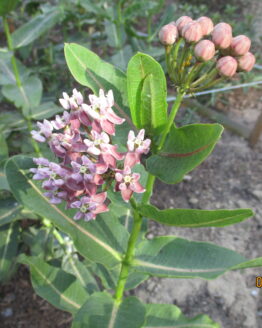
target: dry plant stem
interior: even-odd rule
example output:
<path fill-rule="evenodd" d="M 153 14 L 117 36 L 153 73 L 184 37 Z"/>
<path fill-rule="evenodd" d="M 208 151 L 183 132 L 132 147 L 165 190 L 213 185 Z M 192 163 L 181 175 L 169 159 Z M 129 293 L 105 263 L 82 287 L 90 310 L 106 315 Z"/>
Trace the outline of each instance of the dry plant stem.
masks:
<path fill-rule="evenodd" d="M 130 198 L 130 203 L 132 207 L 134 220 L 133 226 L 128 243 L 127 250 L 122 262 L 120 273 L 114 297 L 118 306 L 121 302 L 123 297 L 125 286 L 128 277 L 130 266 L 131 268 L 134 255 L 136 243 L 141 229 L 142 221 L 143 217 L 139 213 L 137 209 L 137 205 L 134 198 Z M 165 128 L 159 143 L 158 150 L 160 151 L 165 141 L 181 103 L 185 93 L 184 91 L 182 92 L 179 91 L 177 97 L 175 101 L 168 119 L 168 123 Z M 155 180 L 155 176 L 148 174 L 146 186 L 146 190 L 144 194 L 140 205 L 148 203 L 152 194 Z"/>
<path fill-rule="evenodd" d="M 7 41 L 8 49 L 8 50 L 13 52 L 14 51 L 12 40 L 12 38 L 10 34 L 10 31 L 7 19 L 4 15 L 3 19 L 4 29 Z M 22 88 L 22 84 L 19 72 L 17 66 L 16 57 L 15 59 L 14 53 L 13 53 L 11 59 L 12 66 L 16 81 L 16 83 L 19 89 Z M 37 155 L 40 156 L 41 154 L 40 149 L 37 143 L 34 139 L 31 138 L 31 142 L 34 149 Z M 32 131 L 32 126 L 31 119 L 27 117 L 22 114 L 27 123 L 28 129 L 30 131 Z"/>

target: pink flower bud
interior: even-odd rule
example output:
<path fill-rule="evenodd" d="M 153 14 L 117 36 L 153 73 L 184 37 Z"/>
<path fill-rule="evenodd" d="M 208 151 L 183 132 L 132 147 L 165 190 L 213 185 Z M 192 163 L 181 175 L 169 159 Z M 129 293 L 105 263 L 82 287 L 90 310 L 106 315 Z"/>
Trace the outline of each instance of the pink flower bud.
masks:
<path fill-rule="evenodd" d="M 201 26 L 203 36 L 209 35 L 213 30 L 214 26 L 214 25 L 211 19 L 208 17 L 203 16 L 198 19 L 197 20 L 197 21 Z"/>
<path fill-rule="evenodd" d="M 219 24 L 215 26 L 212 35 L 212 40 L 217 48 L 221 49 L 225 49 L 229 47 L 231 43 L 232 39 L 232 29 L 230 25 L 226 23 L 219 23 Z"/>
<path fill-rule="evenodd" d="M 233 38 L 231 44 L 231 48 L 232 54 L 236 56 L 240 56 L 246 54 L 249 50 L 251 46 L 251 41 L 247 36 L 243 35 L 240 35 Z"/>
<path fill-rule="evenodd" d="M 181 17 L 176 21 L 176 25 L 179 32 L 181 34 L 183 27 L 190 22 L 192 22 L 193 21 L 191 17 L 187 16 L 183 16 Z"/>
<path fill-rule="evenodd" d="M 198 42 L 194 49 L 194 53 L 197 59 L 203 61 L 207 61 L 213 58 L 215 54 L 215 46 L 213 42 L 208 40 L 200 40 L 202 41 Z"/>
<path fill-rule="evenodd" d="M 171 23 L 164 26 L 160 29 L 159 36 L 160 42 L 164 45 L 173 45 L 175 42 L 177 38 L 178 34 L 177 27 L 172 23 Z"/>
<path fill-rule="evenodd" d="M 242 71 L 246 71 L 247 72 L 251 71 L 256 61 L 255 57 L 251 52 L 247 52 L 246 54 L 238 58 L 238 70 Z"/>
<path fill-rule="evenodd" d="M 234 58 L 230 56 L 224 56 L 226 57 L 222 57 L 217 61 L 217 65 L 216 66 L 218 70 L 220 75 L 227 77 L 232 77 L 236 72 L 238 64 L 235 58 Z"/>
<path fill-rule="evenodd" d="M 201 26 L 198 22 L 194 21 L 192 21 L 184 26 L 182 30 L 182 35 L 185 40 L 190 43 L 193 42 L 198 42 L 202 37 L 203 36 Z"/>

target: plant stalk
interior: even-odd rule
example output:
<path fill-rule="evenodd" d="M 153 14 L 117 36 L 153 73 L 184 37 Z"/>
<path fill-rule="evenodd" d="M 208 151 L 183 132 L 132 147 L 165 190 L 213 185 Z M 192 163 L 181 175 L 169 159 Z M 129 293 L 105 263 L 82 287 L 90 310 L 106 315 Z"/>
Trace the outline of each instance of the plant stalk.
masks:
<path fill-rule="evenodd" d="M 8 50 L 11 51 L 12 51 L 11 63 L 13 68 L 13 70 L 18 88 L 22 88 L 22 84 L 20 76 L 17 65 L 17 63 L 16 59 L 14 55 L 14 51 L 12 39 L 10 32 L 8 21 L 6 17 L 7 16 L 3 16 L 3 20 L 5 35 L 7 40 Z M 41 155 L 41 152 L 39 147 L 36 141 L 32 138 L 31 137 L 31 142 L 33 147 L 35 151 L 38 156 Z M 32 130 L 32 126 L 31 119 L 22 114 L 27 123 L 28 130 L 31 132 Z"/>

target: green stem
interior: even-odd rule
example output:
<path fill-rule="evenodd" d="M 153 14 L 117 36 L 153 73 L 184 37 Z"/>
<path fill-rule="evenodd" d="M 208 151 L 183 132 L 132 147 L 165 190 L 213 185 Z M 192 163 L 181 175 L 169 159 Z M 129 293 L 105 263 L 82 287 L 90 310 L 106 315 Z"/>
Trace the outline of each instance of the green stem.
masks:
<path fill-rule="evenodd" d="M 149 173 L 148 176 L 147 182 L 146 185 L 146 190 L 144 194 L 143 193 L 142 202 L 140 203 L 144 204 L 148 203 L 151 197 L 153 190 L 153 188 L 155 180 L 155 176 L 154 176 Z"/>
<path fill-rule="evenodd" d="M 133 198 L 130 202 L 133 209 L 134 221 L 133 227 L 130 236 L 126 253 L 124 259 L 123 259 L 120 273 L 115 293 L 114 298 L 115 298 L 117 303 L 121 303 L 124 292 L 126 282 L 128 277 L 129 269 L 131 267 L 135 249 L 136 242 L 138 238 L 141 229 L 142 221 L 142 216 L 138 213 L 136 204 L 134 199 Z"/>
<path fill-rule="evenodd" d="M 4 29 L 7 41 L 8 47 L 9 50 L 12 51 L 14 50 L 12 40 L 8 23 L 7 19 L 4 15 L 3 19 Z M 14 54 L 12 54 L 11 61 L 15 77 L 16 81 L 18 87 L 22 87 L 20 86 L 22 85 L 19 73 L 17 66 L 17 63 Z"/>
<path fill-rule="evenodd" d="M 185 91 L 181 91 L 179 90 L 175 101 L 172 107 L 171 112 L 168 119 L 168 122 L 164 130 L 160 140 L 159 142 L 158 151 L 160 151 L 161 150 L 163 146 L 167 136 L 173 123 L 178 110 L 185 94 Z"/>
<path fill-rule="evenodd" d="M 213 64 L 209 71 L 201 76 L 200 78 L 195 81 L 191 84 L 191 87 L 195 87 L 204 82 L 213 78 L 217 75 L 217 71 L 216 67 L 213 66 L 216 64 Z"/>
<path fill-rule="evenodd" d="M 4 15 L 3 20 L 5 35 L 7 40 L 8 50 L 13 52 L 11 59 L 11 63 L 13 68 L 13 70 L 18 88 L 22 88 L 22 84 L 19 72 L 17 66 L 16 58 L 15 58 L 14 54 L 13 50 L 14 51 L 12 39 L 10 32 L 9 25 L 6 17 Z M 32 138 L 31 137 L 31 142 L 33 147 L 35 151 L 38 156 L 41 155 L 41 152 L 39 147 L 36 141 Z M 30 131 L 32 131 L 32 124 L 30 118 L 29 118 L 22 114 L 27 123 L 28 129 Z"/>

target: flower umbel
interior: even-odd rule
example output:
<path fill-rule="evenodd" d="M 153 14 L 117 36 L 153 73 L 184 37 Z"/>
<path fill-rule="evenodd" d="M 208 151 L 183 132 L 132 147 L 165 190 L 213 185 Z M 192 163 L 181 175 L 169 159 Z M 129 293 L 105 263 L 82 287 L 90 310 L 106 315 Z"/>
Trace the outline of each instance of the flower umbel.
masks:
<path fill-rule="evenodd" d="M 74 217 L 75 220 L 83 219 L 87 221 L 94 220 L 97 214 L 109 211 L 107 197 L 107 193 L 103 190 L 115 182 L 115 191 L 120 191 L 124 201 L 128 201 L 134 192 L 140 193 L 146 191 L 138 181 L 140 177 L 139 173 L 132 172 L 131 168 L 140 161 L 142 155 L 148 153 L 151 142 L 148 138 L 144 140 L 145 130 L 139 131 L 137 137 L 133 131 L 129 132 L 126 152 L 121 153 L 117 150 L 118 146 L 112 143 L 111 136 L 115 134 L 115 124 L 122 124 L 125 120 L 115 114 L 113 110 L 114 102 L 113 92 L 110 90 L 106 95 L 103 90 L 99 90 L 99 96 L 93 95 L 88 96 L 90 103 L 85 103 L 83 95 L 74 88 L 71 98 L 67 93 L 63 93 L 63 98 L 58 99 L 65 110 L 61 116 L 57 115 L 53 121 L 46 120 L 36 123 L 40 131 L 32 131 L 32 137 L 39 142 L 47 142 L 51 150 L 57 158 L 59 163 L 51 162 L 45 158 L 35 158 L 34 162 L 39 167 L 30 169 L 35 180 L 42 180 L 42 187 L 47 191 L 43 194 L 55 205 L 65 201 L 67 208 L 74 208 L 78 210 Z"/>

